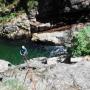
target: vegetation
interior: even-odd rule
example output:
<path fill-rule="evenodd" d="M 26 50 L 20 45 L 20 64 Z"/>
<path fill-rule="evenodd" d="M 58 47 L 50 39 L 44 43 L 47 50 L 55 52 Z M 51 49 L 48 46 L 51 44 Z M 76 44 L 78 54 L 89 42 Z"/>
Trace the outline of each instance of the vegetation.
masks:
<path fill-rule="evenodd" d="M 30 10 L 35 8 L 36 10 L 37 4 L 38 6 L 37 0 L 0 0 L 0 23 L 7 22 L 11 20 L 13 18 L 18 15 L 17 13 L 19 13 L 20 15 L 20 13 L 24 12 L 28 15 Z"/>
<path fill-rule="evenodd" d="M 37 0 L 0 0 L 0 9 L 3 7 L 9 9 L 11 9 L 15 7 L 16 9 L 17 5 L 19 7 L 19 9 L 24 6 L 22 5 L 25 4 L 26 4 L 29 9 L 35 8 L 38 4 Z M 19 6 L 18 5 L 21 5 Z"/>
<path fill-rule="evenodd" d="M 26 89 L 25 85 L 22 84 L 22 83 L 15 79 L 11 79 L 4 81 L 1 83 L 0 84 L 0 90 L 27 90 L 27 87 Z"/>
<path fill-rule="evenodd" d="M 73 43 L 72 48 L 72 55 L 75 56 L 81 56 L 90 55 L 90 26 L 85 27 L 84 29 L 80 30 L 80 32 L 73 38 L 72 43 Z"/>
<path fill-rule="evenodd" d="M 3 23 L 8 22 L 12 19 L 17 16 L 17 13 L 12 13 L 8 14 L 2 17 L 0 17 L 0 23 L 1 23 L 5 24 Z"/>

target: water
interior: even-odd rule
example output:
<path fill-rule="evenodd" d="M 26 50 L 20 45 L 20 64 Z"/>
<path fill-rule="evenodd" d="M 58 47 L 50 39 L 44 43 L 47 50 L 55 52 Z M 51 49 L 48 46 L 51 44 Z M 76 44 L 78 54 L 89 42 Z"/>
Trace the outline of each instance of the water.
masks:
<path fill-rule="evenodd" d="M 48 55 L 48 51 L 44 50 L 41 46 L 42 45 L 31 44 L 33 43 L 27 43 L 29 42 L 26 43 L 22 41 L 16 41 L 4 40 L 0 40 L 0 59 L 3 59 L 8 61 L 12 63 L 13 64 L 18 64 L 23 63 L 22 57 L 21 57 L 20 53 L 20 49 L 22 45 L 25 45 L 27 49 L 29 54 L 28 55 L 29 58 L 34 58 L 38 57 L 45 56 L 47 57 Z"/>

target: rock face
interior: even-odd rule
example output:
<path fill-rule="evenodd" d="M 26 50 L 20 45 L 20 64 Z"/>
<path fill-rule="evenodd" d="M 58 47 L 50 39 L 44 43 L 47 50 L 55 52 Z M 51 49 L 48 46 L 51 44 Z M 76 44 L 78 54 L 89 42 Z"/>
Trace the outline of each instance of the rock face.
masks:
<path fill-rule="evenodd" d="M 59 64 L 54 67 L 50 70 L 50 71 L 49 73 L 49 69 L 47 73 L 45 73 L 45 79 L 44 77 L 43 82 L 41 81 L 38 82 L 42 83 L 40 82 L 44 83 L 42 84 L 43 86 L 43 90 L 45 90 L 45 88 L 47 88 L 46 90 L 86 90 L 90 89 L 90 87 L 88 83 L 89 83 L 89 79 L 90 75 L 89 77 L 89 72 L 88 72 L 90 63 L 86 62 L 83 63 L 84 62 L 78 63 L 74 65 Z M 85 78 L 84 76 L 85 74 Z M 39 88 L 39 85 L 38 86 Z"/>
<path fill-rule="evenodd" d="M 70 44 L 71 42 L 71 40 L 73 36 L 77 29 L 73 29 L 75 28 L 71 29 L 67 30 L 67 29 L 64 31 L 54 31 L 54 28 L 52 31 L 48 32 L 49 31 L 38 33 L 33 33 L 32 36 L 32 41 L 36 41 L 47 42 L 51 42 L 53 44 L 57 45 Z"/>
<path fill-rule="evenodd" d="M 57 57 L 49 58 L 42 57 L 40 58 L 35 58 L 32 60 L 28 61 L 28 63 L 32 68 L 33 66 L 33 77 L 35 81 L 34 80 L 34 85 L 36 89 L 37 90 L 90 90 L 90 83 L 89 85 L 90 81 L 89 79 L 90 77 L 90 62 L 88 61 L 79 61 L 78 63 L 72 64 L 68 64 L 57 62 L 59 63 L 55 62 L 59 59 Z M 3 83 L 3 81 L 15 79 L 21 82 L 22 84 L 24 81 L 24 85 L 29 88 L 26 90 L 32 90 L 33 82 L 30 78 L 30 73 L 32 73 L 27 70 L 31 68 L 28 68 L 27 64 L 23 64 L 18 66 L 17 65 L 14 69 L 10 69 L 10 68 L 2 73 L 0 73 L 1 76 L 2 74 L 2 78 L 3 78 L 1 83 Z M 46 64 L 42 63 L 42 61 L 43 61 L 46 60 L 49 62 Z M 78 61 L 78 58 L 77 59 Z"/>
<path fill-rule="evenodd" d="M 69 20 L 72 16 L 73 18 L 73 13 L 74 13 L 74 17 L 82 15 L 81 14 L 81 13 L 85 14 L 88 15 L 86 14 L 90 11 L 88 11 L 90 8 L 90 0 L 47 0 L 49 1 L 45 0 L 39 0 L 39 8 L 38 6 L 39 15 L 38 15 L 40 20 L 41 18 L 43 21 L 43 19 L 48 21 L 49 19 L 49 21 L 53 19 L 59 19 L 65 15 L 65 12 L 66 13 L 70 13 L 68 14 L 66 14 L 66 18 L 67 17 L 69 17 Z M 72 14 L 71 16 L 70 14 L 71 12 Z M 83 12 L 84 11 L 86 12 Z"/>
<path fill-rule="evenodd" d="M 31 31 L 35 33 L 32 33 L 32 37 L 31 40 L 37 42 L 38 42 L 38 41 L 47 43 L 48 41 L 49 44 L 60 45 L 66 45 L 67 46 L 71 44 L 71 41 L 73 37 L 74 36 L 82 29 L 88 26 L 87 22 L 86 24 L 81 23 L 77 24 L 74 24 L 70 26 L 66 26 L 58 27 L 58 24 L 56 28 L 54 27 L 52 28 L 51 26 L 51 29 L 45 29 L 45 27 L 41 27 L 44 28 L 42 30 L 38 28 L 37 30 L 37 27 L 33 27 L 33 28 L 35 30 Z"/>
<path fill-rule="evenodd" d="M 23 14 L 13 19 L 9 22 L 3 25 L 2 23 L 0 26 L 0 36 L 2 37 L 6 37 L 10 39 L 19 39 L 25 37 L 30 37 L 31 36 L 30 27 L 30 21 L 28 19 L 26 14 Z"/>
<path fill-rule="evenodd" d="M 39 41 L 46 42 L 50 42 L 57 45 L 64 44 L 65 42 L 69 42 L 70 41 L 66 39 L 68 39 L 68 32 L 64 31 L 66 32 L 52 32 L 48 33 L 50 32 L 42 33 L 35 33 L 31 36 L 33 36 L 32 39 L 34 41 Z"/>

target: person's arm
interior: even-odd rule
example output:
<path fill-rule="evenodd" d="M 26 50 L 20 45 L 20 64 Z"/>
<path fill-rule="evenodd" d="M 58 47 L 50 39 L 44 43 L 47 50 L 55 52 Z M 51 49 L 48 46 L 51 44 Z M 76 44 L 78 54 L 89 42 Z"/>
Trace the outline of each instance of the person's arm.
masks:
<path fill-rule="evenodd" d="M 20 55 L 22 55 L 21 50 L 20 51 Z"/>

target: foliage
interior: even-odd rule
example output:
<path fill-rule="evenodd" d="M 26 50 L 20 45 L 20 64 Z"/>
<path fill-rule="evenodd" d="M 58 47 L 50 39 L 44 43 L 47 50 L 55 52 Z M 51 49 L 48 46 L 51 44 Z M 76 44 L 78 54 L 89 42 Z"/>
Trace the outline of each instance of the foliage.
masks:
<path fill-rule="evenodd" d="M 0 84 L 0 90 L 27 90 L 27 87 L 26 89 L 25 85 L 22 84 L 22 83 L 15 79 L 11 79 L 4 81 L 1 83 Z"/>
<path fill-rule="evenodd" d="M 29 10 L 37 7 L 38 4 L 37 0 L 29 0 L 28 5 Z"/>
<path fill-rule="evenodd" d="M 3 1 L 5 0 L 0 0 L 0 8 L 5 7 L 3 8 L 11 9 L 18 5 L 21 5 L 17 3 L 21 2 L 19 1 L 21 1 L 23 0 L 16 0 L 12 0 L 8 2 L 4 2 L 7 0 Z M 28 8 L 31 9 L 32 9 L 38 5 L 38 1 L 36 0 L 28 0 L 24 1 L 24 0 L 23 1 L 23 2 L 27 2 L 24 4 L 27 4 Z M 21 8 L 21 6 L 17 6 L 20 8 Z M 23 7 L 23 6 L 22 5 L 22 7 Z"/>
<path fill-rule="evenodd" d="M 12 19 L 17 16 L 17 13 L 11 13 L 4 16 L 1 16 L 0 19 L 0 23 L 4 23 L 3 24 L 10 21 Z"/>
<path fill-rule="evenodd" d="M 71 50 L 72 48 L 72 55 L 75 56 L 79 56 L 90 55 L 90 26 L 85 27 L 84 29 L 80 30 L 80 32 L 73 38 L 72 43 L 73 44 Z"/>
<path fill-rule="evenodd" d="M 26 11 L 26 8 L 29 13 L 30 10 L 35 8 L 35 10 L 38 4 L 37 0 L 26 0 L 26 1 L 23 0 L 13 0 L 11 1 L 9 0 L 9 2 L 5 2 L 6 0 L 0 0 L 0 23 L 7 22 L 9 21 L 16 16 L 17 13 L 20 13 L 24 11 Z M 25 6 L 23 4 L 25 4 Z M 18 9 L 17 9 L 18 6 Z M 20 1 L 22 1 L 20 2 Z M 24 2 L 26 2 L 24 3 Z M 23 3 L 22 2 L 23 2 Z M 23 7 L 24 7 L 24 8 Z M 25 10 L 24 10 L 25 9 Z"/>

